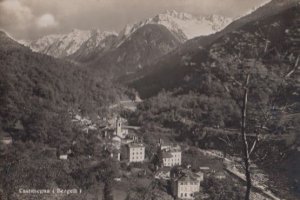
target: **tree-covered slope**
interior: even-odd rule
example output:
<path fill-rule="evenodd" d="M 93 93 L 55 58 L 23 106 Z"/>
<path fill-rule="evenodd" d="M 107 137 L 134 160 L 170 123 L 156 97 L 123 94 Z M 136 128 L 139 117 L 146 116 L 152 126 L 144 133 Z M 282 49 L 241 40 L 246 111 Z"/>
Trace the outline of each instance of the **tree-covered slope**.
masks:
<path fill-rule="evenodd" d="M 104 79 L 95 78 L 91 73 L 78 66 L 65 61 L 55 59 L 48 56 L 37 53 L 33 53 L 30 49 L 23 46 L 6 36 L 7 35 L 1 31 L 0 40 L 0 105 L 0 127 L 5 130 L 14 129 L 16 122 L 23 124 L 26 134 L 31 136 L 44 134 L 45 139 L 48 133 L 53 126 L 52 122 L 64 113 L 81 110 L 82 114 L 89 114 L 93 113 L 101 115 L 103 110 L 112 102 L 118 98 L 119 90 L 108 81 Z M 51 130 L 54 132 L 59 130 Z"/>
<path fill-rule="evenodd" d="M 284 32 L 284 27 L 289 28 L 292 30 L 297 30 L 297 24 L 295 24 L 297 20 L 296 12 L 299 12 L 299 6 L 298 1 L 283 1 L 275 0 L 251 14 L 236 21 L 231 24 L 222 31 L 213 35 L 197 38 L 190 40 L 167 55 L 163 57 L 157 62 L 146 68 L 133 78 L 128 78 L 127 81 L 139 91 L 142 97 L 148 97 L 158 93 L 162 88 L 169 89 L 173 89 L 187 84 L 186 81 L 187 76 L 197 76 L 195 72 L 199 70 L 200 66 L 206 63 L 211 64 L 215 62 L 213 57 L 210 54 L 212 46 L 218 45 L 224 47 L 224 54 L 231 55 L 233 56 L 239 52 L 229 48 L 242 44 L 250 46 L 264 45 L 265 41 L 260 39 L 260 44 L 255 44 L 256 40 L 263 37 L 270 40 L 270 44 L 279 47 L 279 45 L 284 44 L 286 49 L 282 49 L 282 51 L 289 49 L 288 43 L 289 38 L 289 34 Z M 271 25 L 278 22 L 282 27 L 277 29 Z M 226 44 L 222 42 L 227 38 L 228 42 Z M 219 71 L 218 65 L 215 69 L 215 71 Z M 295 22 L 294 24 L 287 21 L 289 20 Z M 269 60 L 275 57 L 268 57 Z M 272 35 L 268 33 L 272 31 Z M 247 37 L 243 34 L 248 34 Z M 272 26 L 269 28 L 265 27 Z"/>
<path fill-rule="evenodd" d="M 259 165 L 270 178 L 270 189 L 281 198 L 290 199 L 299 199 L 299 174 L 300 164 L 298 160 L 300 135 L 299 136 L 300 122 L 299 114 L 300 108 L 300 74 L 299 70 L 300 58 L 300 8 L 297 0 L 288 5 L 284 4 L 290 1 L 272 1 L 268 6 L 234 23 L 223 31 L 214 35 L 189 41 L 181 47 L 175 50 L 151 67 L 152 71 L 145 72 L 130 84 L 146 99 L 132 116 L 132 121 L 143 125 L 148 132 L 158 133 L 160 137 L 176 138 L 180 141 L 186 141 L 190 144 L 198 145 L 203 148 L 212 148 L 227 151 L 232 148 L 237 155 L 241 153 L 240 143 L 241 115 L 244 90 L 248 88 L 248 97 L 246 131 L 249 135 L 258 133 L 276 138 L 262 140 L 258 142 L 257 150 L 253 153 L 253 162 Z M 249 74 L 250 79 L 247 88 L 245 83 Z M 272 5 L 287 5 L 281 7 Z M 166 128 L 170 130 L 162 132 Z M 273 163 L 279 163 L 276 167 Z M 266 15 L 262 15 L 265 11 Z"/>
<path fill-rule="evenodd" d="M 102 153 L 102 141 L 93 134 L 87 134 L 79 124 L 73 122 L 72 115 L 77 114 L 90 117 L 95 116 L 104 117 L 110 104 L 116 102 L 122 94 L 121 87 L 114 86 L 110 81 L 96 76 L 79 66 L 38 53 L 33 53 L 30 49 L 19 44 L 0 31 L 0 138 L 9 134 L 12 138 L 12 144 L 5 144 L 0 141 L 0 200 L 11 199 L 15 200 L 24 199 L 32 200 L 37 199 L 51 200 L 56 199 L 86 199 L 87 194 L 99 195 L 100 186 L 103 180 L 103 176 L 99 178 L 100 172 L 96 171 L 104 165 L 97 162 L 105 161 L 105 157 Z M 84 194 L 69 195 L 65 194 L 51 194 L 47 195 L 41 194 L 22 194 L 19 189 L 45 189 L 56 190 L 57 188 L 64 189 L 84 189 Z M 69 154 L 69 160 L 60 160 L 58 155 Z"/>
<path fill-rule="evenodd" d="M 276 106 L 288 113 L 299 113 L 299 40 L 300 36 L 299 29 L 299 6 L 295 5 L 272 16 L 263 17 L 259 20 L 252 21 L 241 27 L 224 35 L 208 45 L 190 53 L 186 52 L 180 59 L 167 59 L 158 64 L 165 64 L 156 70 L 135 81 L 131 85 L 136 88 L 142 97 L 154 97 L 145 103 L 141 110 L 153 112 L 151 118 L 161 120 L 164 115 L 167 121 L 174 119 L 173 115 L 182 112 L 179 118 L 187 118 L 191 121 L 209 126 L 234 127 L 239 127 L 238 114 L 238 109 L 242 88 L 238 86 L 245 83 L 245 75 L 250 74 L 250 84 L 251 88 L 250 101 L 254 106 L 264 106 L 274 104 L 269 102 L 276 100 Z M 154 96 L 164 89 L 171 92 L 167 93 L 162 92 L 163 95 Z M 159 100 L 165 97 L 169 100 Z M 144 116 L 142 121 L 148 121 Z M 158 114 L 164 112 L 163 116 Z"/>

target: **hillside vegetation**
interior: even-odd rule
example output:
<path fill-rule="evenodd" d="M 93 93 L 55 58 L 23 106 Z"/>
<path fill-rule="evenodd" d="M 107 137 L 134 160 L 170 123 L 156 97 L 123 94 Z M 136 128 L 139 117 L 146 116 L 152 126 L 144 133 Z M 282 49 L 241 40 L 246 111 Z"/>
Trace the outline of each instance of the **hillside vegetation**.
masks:
<path fill-rule="evenodd" d="M 40 196 L 29 195 L 20 197 L 18 192 L 19 188 L 33 188 L 37 189 L 52 188 L 79 188 L 88 187 L 89 183 L 86 183 L 80 175 L 89 172 L 83 166 L 87 161 L 83 159 L 89 155 L 94 155 L 96 138 L 86 134 L 78 124 L 72 122 L 72 117 L 76 114 L 89 117 L 94 116 L 101 118 L 107 115 L 109 105 L 119 100 L 123 95 L 124 89 L 111 83 L 108 79 L 95 76 L 92 72 L 66 61 L 55 59 L 48 56 L 33 52 L 29 49 L 19 44 L 7 36 L 4 32 L 0 32 L 0 137 L 10 135 L 13 140 L 13 145 L 6 145 L 0 144 L 0 199 L 40 199 Z M 73 163 L 65 164 L 56 157 L 71 149 L 78 156 Z M 90 181 L 94 180 L 93 184 L 97 184 L 96 178 L 89 178 Z M 61 196 L 56 199 L 69 198 L 65 196 Z M 103 158 L 99 152 L 99 161 Z"/>
<path fill-rule="evenodd" d="M 300 164 L 296 158 L 299 153 L 296 149 L 299 144 L 299 138 L 300 120 L 299 116 L 300 106 L 300 75 L 299 68 L 300 38 L 300 8 L 297 2 L 279 8 L 271 5 L 284 4 L 284 1 L 272 1 L 269 5 L 240 20 L 236 21 L 223 31 L 214 35 L 191 40 L 186 44 L 174 51 L 152 66 L 139 77 L 135 77 L 130 85 L 138 90 L 141 96 L 146 99 L 138 108 L 136 113 L 132 115 L 132 121 L 145 126 L 149 131 L 156 132 L 163 128 L 170 129 L 168 137 L 173 138 L 206 148 L 216 148 L 223 151 L 227 151 L 231 148 L 225 143 L 231 141 L 234 154 L 240 154 L 240 138 L 235 133 L 239 133 L 240 127 L 242 97 L 247 75 L 249 75 L 249 97 L 247 113 L 247 133 L 252 134 L 258 133 L 277 136 L 281 143 L 271 140 L 260 142 L 254 157 L 259 158 L 259 164 L 272 178 L 274 186 L 284 198 L 295 199 L 293 195 L 287 195 L 293 192 L 299 195 L 299 176 L 291 176 L 289 170 L 293 170 L 294 174 L 300 174 L 295 168 L 299 168 Z M 282 163 L 278 169 L 269 164 L 276 162 Z M 286 139 L 280 139 L 282 134 L 287 135 Z M 274 12 L 264 12 L 273 10 Z M 191 44 L 190 49 L 187 44 Z"/>
<path fill-rule="evenodd" d="M 44 123 L 44 131 L 51 127 L 51 119 L 56 119 L 58 113 L 81 110 L 81 114 L 97 114 L 104 116 L 104 112 L 110 103 L 115 102 L 121 95 L 121 90 L 114 86 L 110 81 L 103 78 L 94 77 L 92 73 L 78 66 L 62 60 L 57 60 L 48 56 L 35 53 L 28 49 L 18 44 L 6 36 L 5 33 L 1 33 L 0 40 L 0 60 L 1 58 L 0 79 L 0 100 L 0 114 L 1 128 L 6 130 L 14 128 L 15 124 L 19 121 L 24 125 L 25 131 L 32 135 L 37 134 L 41 134 L 40 130 L 32 131 L 33 126 L 38 126 L 39 123 Z"/>

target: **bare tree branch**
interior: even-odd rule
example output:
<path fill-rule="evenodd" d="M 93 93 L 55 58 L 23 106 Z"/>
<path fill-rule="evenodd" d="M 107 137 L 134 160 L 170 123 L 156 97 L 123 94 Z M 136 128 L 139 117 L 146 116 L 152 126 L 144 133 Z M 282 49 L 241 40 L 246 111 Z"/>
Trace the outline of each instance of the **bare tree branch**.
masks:
<path fill-rule="evenodd" d="M 299 60 L 299 56 L 298 56 L 294 66 L 292 70 L 285 76 L 285 78 L 289 78 L 298 68 Z"/>
<path fill-rule="evenodd" d="M 249 157 L 251 155 L 255 148 L 257 143 L 258 143 L 258 136 L 253 143 L 251 148 L 249 152 Z"/>
<path fill-rule="evenodd" d="M 252 184 L 251 176 L 250 171 L 250 163 L 249 146 L 246 133 L 246 122 L 247 112 L 248 94 L 249 90 L 248 88 L 250 76 L 250 74 L 248 74 L 246 80 L 246 82 L 244 88 L 244 93 L 242 111 L 242 124 L 241 131 L 243 143 L 244 165 L 245 163 L 245 173 L 247 185 L 246 189 L 245 200 L 249 200 L 250 199 L 250 195 Z"/>

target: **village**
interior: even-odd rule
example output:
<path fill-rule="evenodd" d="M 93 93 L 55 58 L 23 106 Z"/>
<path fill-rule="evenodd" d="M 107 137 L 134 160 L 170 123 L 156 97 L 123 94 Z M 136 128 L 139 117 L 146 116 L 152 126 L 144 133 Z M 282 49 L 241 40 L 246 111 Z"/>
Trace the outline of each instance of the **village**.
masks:
<path fill-rule="evenodd" d="M 94 124 L 88 119 L 82 118 L 78 115 L 75 116 L 73 122 L 80 123 L 85 134 L 95 136 L 100 143 L 100 151 L 121 165 L 125 170 L 113 179 L 117 187 L 122 188 L 121 191 L 115 190 L 116 199 L 125 199 L 126 191 L 124 184 L 128 186 L 129 180 L 134 180 L 139 184 L 146 188 L 151 186 L 154 181 L 160 181 L 165 187 L 164 195 L 176 199 L 194 199 L 200 196 L 202 200 L 206 198 L 202 191 L 202 184 L 204 181 L 212 178 L 221 181 L 234 180 L 233 183 L 237 185 L 244 181 L 242 168 L 238 169 L 234 158 L 224 158 L 221 152 L 210 150 L 204 150 L 192 147 L 183 143 L 166 141 L 161 138 L 155 138 L 156 142 L 153 148 L 144 140 L 141 127 L 129 125 L 127 119 L 123 118 L 118 114 L 114 113 L 112 117 L 102 120 L 98 125 Z M 43 152 L 48 152 L 62 162 L 67 162 L 75 155 L 71 148 L 63 148 L 61 149 L 46 147 Z M 261 174 L 258 178 L 257 183 L 256 191 L 257 199 L 265 199 L 266 196 L 272 199 L 277 199 L 267 188 L 265 185 L 259 186 L 267 180 L 260 180 L 265 175 Z M 13 144 L 13 139 L 7 132 L 0 138 L 0 142 L 7 148 Z M 97 159 L 91 163 L 98 164 Z M 91 155 L 87 158 L 93 160 Z M 77 144 L 74 140 L 72 145 Z"/>
<path fill-rule="evenodd" d="M 183 150 L 181 146 L 177 144 L 168 142 L 158 138 L 157 139 L 156 151 L 151 152 L 152 157 L 147 157 L 146 153 L 148 146 L 143 140 L 143 138 L 139 135 L 140 127 L 126 125 L 126 119 L 116 115 L 113 119 L 107 120 L 107 124 L 100 127 L 91 126 L 85 129 L 87 134 L 93 134 L 97 130 L 97 138 L 101 139 L 105 143 L 101 146 L 104 152 L 114 160 L 121 163 L 126 163 L 126 166 L 134 166 L 132 171 L 136 171 L 138 177 L 148 176 L 145 166 L 150 163 L 154 163 L 154 173 L 152 173 L 150 179 L 165 181 L 170 189 L 170 195 L 177 199 L 194 199 L 195 195 L 201 191 L 201 184 L 205 178 L 212 175 L 218 179 L 225 179 L 226 177 L 225 173 L 217 172 L 204 164 L 203 166 L 199 166 L 197 170 L 191 169 L 191 165 L 187 164 L 183 165 Z M 69 147 L 59 151 L 55 148 L 46 147 L 45 151 L 49 152 L 63 162 L 67 162 L 73 154 L 72 150 Z M 0 142 L 7 148 L 13 144 L 13 139 L 7 132 L 0 138 Z M 119 177 L 114 178 L 114 182 L 122 182 L 123 177 Z M 135 172 L 129 176 L 134 176 Z"/>
<path fill-rule="evenodd" d="M 192 170 L 190 165 L 182 166 L 182 149 L 180 145 L 168 142 L 158 138 L 157 143 L 156 150 L 153 154 L 152 158 L 146 157 L 146 152 L 147 145 L 138 134 L 139 127 L 124 125 L 127 121 L 119 116 L 117 116 L 110 125 L 102 128 L 101 133 L 101 137 L 105 138 L 106 142 L 105 149 L 113 159 L 123 162 L 125 161 L 127 165 L 141 163 L 139 164 L 155 161 L 155 172 L 154 177 L 155 179 L 168 181 L 168 187 L 171 188 L 171 194 L 174 198 L 183 199 L 194 199 L 195 195 L 200 192 L 201 188 L 200 184 L 201 184 L 206 176 L 212 175 L 212 172 L 217 179 L 225 179 L 225 173 L 212 171 L 206 166 L 199 167 L 198 170 Z M 126 152 L 124 156 L 121 156 L 121 150 Z M 117 178 L 116 181 L 121 181 L 121 178 Z"/>
<path fill-rule="evenodd" d="M 190 146 L 185 143 L 173 141 L 165 140 L 159 137 L 155 138 L 154 146 L 145 140 L 142 128 L 138 126 L 131 126 L 127 119 L 123 118 L 115 110 L 109 118 L 99 119 L 100 123 L 93 123 L 90 119 L 79 116 L 78 114 L 73 116 L 73 123 L 79 124 L 86 137 L 92 135 L 98 142 L 97 148 L 100 148 L 101 156 L 106 155 L 116 162 L 121 166 L 121 172 L 118 176 L 114 178 L 115 185 L 114 192 L 115 199 L 125 199 L 127 192 L 133 188 L 127 188 L 130 184 L 147 188 L 151 187 L 157 180 L 165 188 L 162 192 L 165 199 L 191 199 L 189 200 L 209 198 L 203 192 L 203 182 L 212 179 L 223 182 L 228 181 L 236 185 L 243 185 L 245 180 L 242 166 L 239 166 L 240 158 L 229 156 L 225 157 L 222 152 L 211 149 L 206 150 Z M 279 199 L 266 187 L 268 180 L 257 168 L 257 176 L 253 177 L 255 192 L 253 192 L 257 199 Z M 67 162 L 74 157 L 74 152 L 68 145 L 64 148 L 45 147 L 42 152 L 46 152 L 62 162 Z M 7 149 L 14 143 L 13 139 L 9 133 L 3 133 L 0 139 L 1 144 Z M 124 101 L 122 106 L 134 112 L 136 102 Z M 91 155 L 87 158 L 92 161 L 87 163 L 89 169 L 98 164 L 98 160 Z M 16 124 L 16 130 L 23 130 L 22 124 Z M 75 139 L 71 146 L 77 145 Z M 120 106 L 116 104 L 113 108 Z"/>
<path fill-rule="evenodd" d="M 158 199 L 209 199 L 210 197 L 203 190 L 204 185 L 212 179 L 221 183 L 228 183 L 240 188 L 245 188 L 245 178 L 243 168 L 240 157 L 235 157 L 214 149 L 211 141 L 206 141 L 204 149 L 199 146 L 198 141 L 192 144 L 166 137 L 161 133 L 151 136 L 152 141 L 149 141 L 143 127 L 131 125 L 128 119 L 120 114 L 122 111 L 135 112 L 138 104 L 142 102 L 137 94 L 134 100 L 126 99 L 109 107 L 109 114 L 105 117 L 101 118 L 98 116 L 95 120 L 79 115 L 80 111 L 70 113 L 72 120 L 71 122 L 79 128 L 79 135 L 87 141 L 95 144 L 96 151 L 94 153 L 86 154 L 82 157 L 85 163 L 84 169 L 91 169 L 100 164 L 101 159 L 108 157 L 118 164 L 119 173 L 113 180 L 115 184 L 113 191 L 114 199 L 120 200 L 127 199 L 139 199 L 140 197 L 133 198 L 129 195 L 131 190 L 135 187 L 139 188 L 154 189 L 159 182 L 160 188 L 155 192 L 160 191 Z M 46 146 L 38 152 L 60 162 L 72 165 L 72 161 L 78 159 L 79 153 L 74 151 L 74 147 L 80 142 L 77 135 L 74 139 L 69 138 L 65 145 L 59 145 L 55 147 Z M 254 190 L 253 194 L 257 200 L 272 199 L 276 200 L 278 199 L 269 189 L 268 178 L 256 165 L 251 166 L 255 172 L 255 176 L 253 176 L 253 186 Z M 1 132 L 0 142 L 6 151 L 10 149 L 15 144 L 11 133 Z M 204 134 L 216 134 L 220 133 L 228 135 L 238 135 L 240 130 L 223 130 L 216 127 L 203 129 Z M 18 121 L 15 125 L 13 132 L 22 132 L 24 129 L 23 125 Z M 277 136 L 270 136 L 269 140 L 278 140 Z M 3 151 L 2 156 L 7 152 Z M 98 188 L 99 191 L 103 190 Z"/>

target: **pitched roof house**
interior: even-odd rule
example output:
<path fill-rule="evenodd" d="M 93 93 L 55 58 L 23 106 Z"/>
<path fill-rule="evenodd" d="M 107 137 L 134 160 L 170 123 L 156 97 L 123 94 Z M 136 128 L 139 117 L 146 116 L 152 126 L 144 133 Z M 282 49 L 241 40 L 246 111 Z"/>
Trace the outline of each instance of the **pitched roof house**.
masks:
<path fill-rule="evenodd" d="M 173 195 L 175 198 L 184 199 L 194 199 L 196 193 L 200 191 L 200 184 L 203 180 L 203 173 L 201 172 L 195 173 L 189 170 L 190 169 L 185 169 L 180 171 L 179 172 L 179 173 L 172 178 L 172 184 L 171 186 Z"/>

